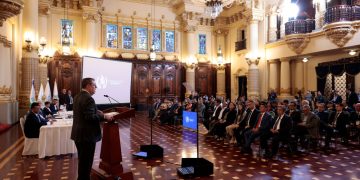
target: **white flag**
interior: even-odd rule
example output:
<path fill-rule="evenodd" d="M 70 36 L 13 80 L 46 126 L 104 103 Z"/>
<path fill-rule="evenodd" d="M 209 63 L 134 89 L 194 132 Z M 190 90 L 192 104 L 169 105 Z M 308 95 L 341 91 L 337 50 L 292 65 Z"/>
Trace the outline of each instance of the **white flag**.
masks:
<path fill-rule="evenodd" d="M 39 91 L 37 100 L 38 102 L 42 102 L 43 103 L 44 89 L 42 83 L 41 83 Z"/>
<path fill-rule="evenodd" d="M 32 80 L 32 85 L 30 94 L 29 99 L 30 97 L 30 104 L 31 104 L 36 101 L 35 95 L 34 80 Z"/>
<path fill-rule="evenodd" d="M 47 101 L 51 102 L 51 92 L 49 83 L 49 79 L 47 79 L 47 83 L 45 89 L 45 101 Z"/>
<path fill-rule="evenodd" d="M 53 93 L 53 99 L 59 99 L 58 93 L 58 89 L 56 80 L 55 78 Z"/>

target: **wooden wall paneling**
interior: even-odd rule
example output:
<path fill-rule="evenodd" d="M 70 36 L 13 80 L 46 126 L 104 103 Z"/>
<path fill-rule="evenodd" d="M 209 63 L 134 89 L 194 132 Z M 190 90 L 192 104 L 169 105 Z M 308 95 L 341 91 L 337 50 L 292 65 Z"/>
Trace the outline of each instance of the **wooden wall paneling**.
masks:
<path fill-rule="evenodd" d="M 150 82 L 152 90 L 152 95 L 155 97 L 161 97 L 162 95 L 162 91 L 163 85 L 162 81 L 163 77 L 163 69 L 161 64 L 152 64 L 151 67 L 151 78 Z"/>
<path fill-rule="evenodd" d="M 215 95 L 216 93 L 216 69 L 213 68 L 211 64 L 204 63 L 200 63 L 202 64 L 199 64 L 195 71 L 195 90 L 197 90 L 200 94 L 201 95 Z M 215 82 L 215 87 L 214 85 Z"/>
<path fill-rule="evenodd" d="M 176 65 L 174 65 L 166 64 L 164 67 L 164 95 L 167 96 L 176 96 L 176 84 L 178 83 L 176 77 Z"/>

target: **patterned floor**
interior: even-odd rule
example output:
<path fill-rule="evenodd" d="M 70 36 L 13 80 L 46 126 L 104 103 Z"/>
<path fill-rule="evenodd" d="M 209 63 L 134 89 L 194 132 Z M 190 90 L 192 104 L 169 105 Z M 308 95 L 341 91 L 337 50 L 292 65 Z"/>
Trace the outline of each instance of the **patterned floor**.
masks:
<path fill-rule="evenodd" d="M 214 174 L 209 177 L 196 178 L 199 179 L 214 179 L 218 180 L 241 179 L 347 179 L 360 179 L 360 149 L 358 145 L 353 145 L 348 147 L 338 146 L 336 150 L 331 150 L 326 153 L 322 151 L 298 154 L 299 155 L 288 156 L 284 149 L 280 151 L 280 155 L 278 160 L 267 161 L 256 156 L 257 151 L 255 150 L 253 154 L 242 154 L 238 147 L 234 147 L 221 141 L 217 141 L 203 135 L 206 131 L 201 127 L 201 134 L 199 139 L 200 145 L 200 156 L 205 158 L 214 163 Z M 150 139 L 149 130 L 149 122 L 144 113 L 137 113 L 135 118 L 131 120 L 124 120 L 119 123 L 120 134 L 121 138 L 124 170 L 133 172 L 134 178 L 139 180 L 144 179 L 180 179 L 176 173 L 176 168 L 180 165 L 182 157 L 196 157 L 196 134 L 190 131 L 186 130 L 170 125 L 160 126 L 159 124 L 155 124 L 153 137 L 154 143 L 164 147 L 164 159 L 151 160 L 139 159 L 132 157 L 132 153 L 138 151 L 141 144 L 149 144 Z M 23 137 L 10 136 L 6 133 L 15 134 L 19 133 L 18 125 L 13 127 L 8 131 L 0 135 L 1 145 L 4 141 L 4 135 L 8 139 L 15 139 L 8 146 L 0 155 L 0 179 L 76 179 L 77 173 L 77 154 L 52 157 L 44 159 L 39 159 L 36 157 L 22 157 L 21 152 L 23 144 Z M 98 142 L 95 158 L 94 166 L 98 166 L 99 162 L 100 146 L 100 142 Z M 254 145 L 253 149 L 257 148 L 258 145 Z"/>

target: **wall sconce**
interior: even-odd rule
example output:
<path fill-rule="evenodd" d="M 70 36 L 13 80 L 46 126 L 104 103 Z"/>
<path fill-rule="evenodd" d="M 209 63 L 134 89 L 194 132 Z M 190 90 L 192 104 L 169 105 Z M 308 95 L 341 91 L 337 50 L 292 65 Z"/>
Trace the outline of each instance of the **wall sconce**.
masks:
<path fill-rule="evenodd" d="M 304 57 L 302 61 L 305 63 L 309 61 L 309 59 L 305 57 Z"/>
<path fill-rule="evenodd" d="M 354 50 L 350 50 L 348 54 L 351 56 L 357 55 L 355 54 L 358 53 Z"/>
<path fill-rule="evenodd" d="M 198 63 L 196 58 L 194 56 L 190 56 L 187 61 L 186 63 L 186 67 L 192 69 L 194 69 L 196 67 L 197 63 Z"/>
<path fill-rule="evenodd" d="M 31 43 L 32 41 L 29 33 L 28 32 L 26 36 L 25 34 L 25 40 L 26 44 L 27 44 L 25 49 L 29 52 L 33 51 L 32 50 L 32 46 Z"/>
<path fill-rule="evenodd" d="M 150 53 L 149 57 L 150 55 L 150 60 L 153 61 L 157 60 L 156 59 L 156 53 L 154 49 L 154 45 L 153 43 L 150 49 Z"/>
<path fill-rule="evenodd" d="M 38 50 L 43 51 L 45 47 L 47 44 L 47 42 L 45 38 L 43 37 L 41 37 L 40 40 L 40 49 Z"/>

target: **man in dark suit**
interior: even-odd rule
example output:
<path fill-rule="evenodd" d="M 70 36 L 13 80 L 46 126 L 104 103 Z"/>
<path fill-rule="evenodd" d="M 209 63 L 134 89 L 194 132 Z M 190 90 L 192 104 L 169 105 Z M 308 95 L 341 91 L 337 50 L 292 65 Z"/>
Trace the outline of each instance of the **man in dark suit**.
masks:
<path fill-rule="evenodd" d="M 267 110 L 267 105 L 265 102 L 261 102 L 260 105 L 260 112 L 257 117 L 257 120 L 255 125 L 251 130 L 246 132 L 245 135 L 245 145 L 243 151 L 247 152 L 251 152 L 251 144 L 256 138 L 261 136 L 261 135 L 269 132 L 270 128 L 270 124 L 272 120 L 272 118 L 270 114 L 266 112 Z"/>
<path fill-rule="evenodd" d="M 62 89 L 62 91 L 59 95 L 59 104 L 62 105 L 67 105 L 68 104 L 67 100 L 67 96 L 66 89 Z"/>
<path fill-rule="evenodd" d="M 271 124 L 271 128 L 268 134 L 263 134 L 260 138 L 261 147 L 264 149 L 267 157 L 271 158 L 277 154 L 279 147 L 280 142 L 288 142 L 290 133 L 291 125 L 292 124 L 291 119 L 288 115 L 285 114 L 285 110 L 286 110 L 285 106 L 279 105 L 277 108 L 277 117 L 275 117 L 273 122 Z M 273 152 L 269 153 L 267 141 L 267 140 L 272 137 L 272 151 Z"/>
<path fill-rule="evenodd" d="M 341 103 L 335 105 L 336 112 L 333 112 L 330 116 L 330 120 L 328 125 L 327 126 L 325 142 L 325 146 L 326 148 L 329 147 L 329 143 L 331 139 L 331 137 L 335 134 L 333 133 L 338 133 L 342 138 L 344 144 L 347 144 L 348 142 L 348 134 L 346 126 L 347 125 L 350 118 L 349 112 L 343 111 L 344 107 L 345 106 Z"/>
<path fill-rule="evenodd" d="M 347 100 L 347 104 L 349 107 L 350 108 L 353 110 L 354 110 L 354 104 L 355 104 L 359 101 L 358 96 L 353 90 L 347 90 L 348 95 Z"/>
<path fill-rule="evenodd" d="M 318 110 L 316 114 L 319 118 L 320 122 L 320 126 L 319 128 L 320 134 L 324 133 L 326 130 L 326 128 L 329 122 L 329 114 L 326 110 L 325 112 L 325 104 L 323 103 L 319 103 L 318 106 Z"/>
<path fill-rule="evenodd" d="M 46 125 L 47 125 L 47 120 L 40 115 L 39 114 L 39 113 L 41 110 L 40 104 L 36 102 L 35 102 L 31 104 L 31 109 L 29 113 L 26 118 L 24 126 L 24 133 L 27 138 L 39 138 L 39 134 L 41 126 Z"/>
<path fill-rule="evenodd" d="M 45 102 L 45 106 L 42 111 L 43 113 L 46 117 L 51 116 L 53 116 L 53 114 L 50 108 L 50 103 L 51 102 L 47 101 Z"/>
<path fill-rule="evenodd" d="M 55 114 L 58 112 L 59 108 L 58 103 L 58 99 L 53 99 L 52 103 L 50 105 L 50 109 L 54 115 Z"/>
<path fill-rule="evenodd" d="M 110 121 L 114 118 L 111 115 L 105 114 L 97 109 L 94 99 L 91 97 L 95 92 L 97 87 L 95 83 L 93 78 L 84 78 L 81 83 L 82 91 L 74 97 L 73 112 L 73 123 L 71 135 L 71 139 L 74 140 L 77 149 L 78 155 L 78 180 L 90 180 L 90 173 L 92 166 L 96 143 L 101 140 L 101 136 L 100 121 L 106 120 Z"/>
<path fill-rule="evenodd" d="M 337 104 L 342 103 L 343 99 L 342 98 L 338 93 L 336 90 L 333 92 L 333 96 L 331 101 L 335 104 Z"/>
<path fill-rule="evenodd" d="M 204 121 L 203 123 L 205 127 L 209 130 L 210 126 L 209 128 L 211 122 L 214 121 L 218 120 L 218 117 L 222 109 L 221 105 L 221 101 L 220 99 L 216 99 L 215 102 L 215 104 L 213 113 L 209 119 L 205 120 Z M 209 133 L 208 135 L 210 135 Z"/>
<path fill-rule="evenodd" d="M 237 145 L 241 145 L 242 142 L 245 142 L 245 136 L 244 136 L 246 132 L 251 130 L 255 125 L 256 121 L 257 123 L 257 118 L 260 111 L 256 109 L 255 104 L 256 103 L 252 100 L 248 100 L 248 107 L 249 107 L 247 111 L 248 111 L 243 121 L 240 122 L 239 127 L 236 131 L 235 134 L 236 139 L 239 144 Z"/>

